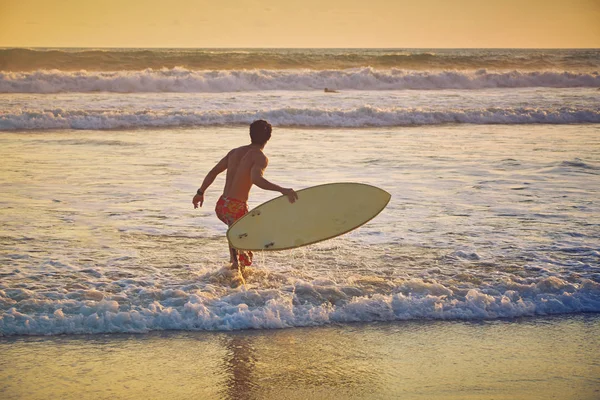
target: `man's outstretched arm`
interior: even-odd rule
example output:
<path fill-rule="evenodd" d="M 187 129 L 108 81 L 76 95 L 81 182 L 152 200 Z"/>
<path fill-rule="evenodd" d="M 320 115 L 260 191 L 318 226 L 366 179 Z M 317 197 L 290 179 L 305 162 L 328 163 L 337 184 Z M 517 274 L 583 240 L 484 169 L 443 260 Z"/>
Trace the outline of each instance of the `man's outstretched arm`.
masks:
<path fill-rule="evenodd" d="M 229 153 L 224 158 L 219 161 L 209 172 L 206 176 L 202 184 L 197 193 L 194 197 L 192 201 L 194 208 L 198 208 L 198 204 L 202 206 L 204 199 L 204 193 L 208 188 L 214 181 L 219 174 L 227 169 Z"/>
<path fill-rule="evenodd" d="M 290 203 L 294 203 L 298 198 L 298 196 L 294 190 L 290 188 L 284 188 L 269 181 L 263 177 L 264 170 L 265 170 L 268 164 L 268 161 L 265 156 L 263 159 L 262 157 L 256 161 L 251 170 L 251 176 L 253 184 L 264 190 L 275 191 L 279 192 L 284 195 L 287 196 Z"/>

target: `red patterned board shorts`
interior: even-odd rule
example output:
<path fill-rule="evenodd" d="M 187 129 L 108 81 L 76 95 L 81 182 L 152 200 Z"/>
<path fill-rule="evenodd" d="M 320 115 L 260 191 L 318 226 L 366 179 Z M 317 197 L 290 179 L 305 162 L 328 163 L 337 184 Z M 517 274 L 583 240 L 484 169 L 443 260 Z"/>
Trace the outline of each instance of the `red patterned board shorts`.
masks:
<path fill-rule="evenodd" d="M 221 196 L 218 201 L 215 209 L 217 217 L 223 222 L 229 226 L 230 226 L 241 217 L 248 213 L 248 207 L 247 203 L 236 199 L 223 196 Z M 252 264 L 252 259 L 253 255 L 251 251 L 245 251 L 237 250 L 240 264 L 244 266 L 248 266 Z"/>

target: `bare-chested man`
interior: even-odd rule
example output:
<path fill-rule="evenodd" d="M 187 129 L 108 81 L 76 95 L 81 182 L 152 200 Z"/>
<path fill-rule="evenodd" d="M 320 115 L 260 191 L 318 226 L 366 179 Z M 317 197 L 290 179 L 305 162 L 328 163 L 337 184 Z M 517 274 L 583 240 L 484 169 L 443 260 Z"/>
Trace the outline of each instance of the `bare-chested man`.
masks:
<path fill-rule="evenodd" d="M 284 188 L 270 182 L 262 176 L 268 164 L 268 159 L 262 151 L 271 136 L 272 128 L 268 122 L 263 120 L 256 120 L 250 126 L 251 144 L 233 149 L 208 173 L 193 199 L 194 208 L 198 208 L 198 204 L 202 207 L 205 192 L 219 174 L 227 169 L 225 186 L 222 194 L 217 203 L 215 211 L 219 219 L 229 226 L 248 212 L 247 202 L 250 190 L 253 184 L 265 190 L 276 191 L 286 195 L 292 204 L 298 197 L 295 191 L 290 188 Z M 252 252 L 240 251 L 230 247 L 230 261 L 233 269 L 243 268 L 252 264 Z"/>

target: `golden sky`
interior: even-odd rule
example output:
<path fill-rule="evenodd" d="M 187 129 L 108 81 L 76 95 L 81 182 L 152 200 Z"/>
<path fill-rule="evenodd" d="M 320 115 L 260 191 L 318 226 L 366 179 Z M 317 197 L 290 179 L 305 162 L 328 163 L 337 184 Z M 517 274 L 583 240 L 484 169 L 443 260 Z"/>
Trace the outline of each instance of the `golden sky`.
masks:
<path fill-rule="evenodd" d="M 551 48 L 574 47 L 600 48 L 600 0 L 282 0 L 0 0 L 0 47 L 380 47 L 403 48 L 529 47 Z"/>

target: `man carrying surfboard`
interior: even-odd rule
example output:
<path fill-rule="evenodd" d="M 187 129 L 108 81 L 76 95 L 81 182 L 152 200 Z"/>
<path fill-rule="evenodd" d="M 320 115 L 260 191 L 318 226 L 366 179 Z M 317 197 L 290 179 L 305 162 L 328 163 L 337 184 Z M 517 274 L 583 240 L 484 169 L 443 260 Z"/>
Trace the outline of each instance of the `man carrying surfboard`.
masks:
<path fill-rule="evenodd" d="M 195 209 L 203 205 L 205 192 L 220 173 L 227 170 L 225 186 L 222 194 L 217 203 L 215 210 L 219 219 L 229 226 L 248 212 L 248 207 L 247 203 L 250 190 L 253 184 L 264 190 L 276 191 L 288 197 L 289 201 L 293 204 L 298 197 L 295 191 L 290 188 L 284 188 L 269 181 L 262 176 L 268 164 L 268 159 L 262 151 L 271 136 L 272 128 L 268 122 L 263 120 L 256 120 L 250 126 L 251 144 L 232 149 L 229 153 L 218 162 L 205 177 L 203 182 L 192 201 Z M 233 269 L 242 269 L 252 264 L 252 251 L 238 251 L 230 245 L 230 261 Z"/>

